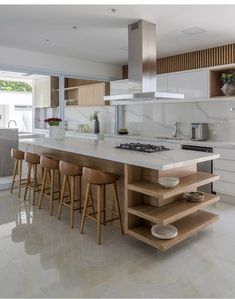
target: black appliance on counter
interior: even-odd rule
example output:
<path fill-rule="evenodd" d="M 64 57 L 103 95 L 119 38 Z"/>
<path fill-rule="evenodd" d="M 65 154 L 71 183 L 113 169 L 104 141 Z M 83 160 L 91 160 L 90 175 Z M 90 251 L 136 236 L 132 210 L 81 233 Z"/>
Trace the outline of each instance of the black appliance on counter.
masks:
<path fill-rule="evenodd" d="M 181 145 L 181 148 L 185 150 L 199 151 L 202 152 L 213 153 L 213 149 L 212 147 L 208 147 L 192 145 Z M 202 172 L 213 173 L 213 160 L 209 161 L 202 162 L 197 164 L 197 170 Z M 213 183 L 211 183 L 206 185 L 205 185 L 198 188 L 199 191 L 205 192 L 213 194 Z"/>

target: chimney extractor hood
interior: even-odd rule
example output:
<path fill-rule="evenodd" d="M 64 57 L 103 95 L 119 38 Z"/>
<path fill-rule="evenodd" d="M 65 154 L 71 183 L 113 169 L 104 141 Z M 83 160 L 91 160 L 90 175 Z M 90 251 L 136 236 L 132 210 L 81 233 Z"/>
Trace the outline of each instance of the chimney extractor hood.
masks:
<path fill-rule="evenodd" d="M 125 99 L 127 104 L 133 101 L 150 103 L 153 100 L 176 99 L 184 99 L 184 95 L 182 94 L 159 92 L 156 91 L 157 84 L 156 79 L 156 24 L 151 23 L 140 19 L 139 21 L 128 25 L 128 94 L 105 96 L 103 100 L 111 101 L 111 105 L 118 105 L 119 101 L 123 106 Z"/>

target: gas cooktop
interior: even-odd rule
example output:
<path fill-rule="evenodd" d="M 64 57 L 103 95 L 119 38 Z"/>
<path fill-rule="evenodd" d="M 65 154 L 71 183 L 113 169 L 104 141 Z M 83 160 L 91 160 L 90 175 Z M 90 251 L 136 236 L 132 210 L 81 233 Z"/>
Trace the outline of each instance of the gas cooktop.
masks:
<path fill-rule="evenodd" d="M 164 146 L 160 145 L 143 144 L 139 143 L 124 143 L 117 146 L 116 147 L 116 148 L 130 150 L 142 152 L 151 153 L 165 151 L 170 150 Z"/>

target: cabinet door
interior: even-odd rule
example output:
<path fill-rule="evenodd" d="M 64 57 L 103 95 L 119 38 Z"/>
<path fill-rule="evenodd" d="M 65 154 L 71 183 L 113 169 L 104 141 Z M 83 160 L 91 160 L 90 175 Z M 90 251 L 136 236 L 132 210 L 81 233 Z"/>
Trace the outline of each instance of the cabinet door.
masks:
<path fill-rule="evenodd" d="M 156 90 L 159 92 L 167 92 L 168 90 L 168 75 L 166 74 L 159 74 L 161 75 L 157 75 L 156 78 Z"/>
<path fill-rule="evenodd" d="M 51 77 L 46 77 L 44 78 L 36 79 L 34 80 L 33 91 L 33 105 L 36 107 L 50 107 L 50 102 L 51 92 L 50 87 L 51 89 L 50 78 Z"/>
<path fill-rule="evenodd" d="M 44 76 L 46 77 L 36 79 L 34 80 L 33 89 L 33 105 L 36 107 L 57 107 L 59 104 L 59 91 L 58 93 L 59 85 L 59 78 L 54 76 L 48 77 Z"/>
<path fill-rule="evenodd" d="M 79 106 L 102 106 L 104 105 L 105 87 L 105 83 L 100 83 L 98 84 L 88 85 L 84 86 L 80 86 L 78 89 L 78 102 Z"/>
<path fill-rule="evenodd" d="M 207 98 L 208 98 L 208 77 L 209 75 L 208 70 L 199 70 L 197 71 L 192 71 L 173 73 L 169 73 L 168 76 L 168 92 L 179 93 L 181 93 L 185 95 L 185 99 Z"/>

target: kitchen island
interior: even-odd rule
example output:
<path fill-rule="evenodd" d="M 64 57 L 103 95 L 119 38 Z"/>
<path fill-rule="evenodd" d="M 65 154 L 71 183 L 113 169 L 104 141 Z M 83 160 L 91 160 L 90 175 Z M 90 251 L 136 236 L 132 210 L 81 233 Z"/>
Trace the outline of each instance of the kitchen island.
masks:
<path fill-rule="evenodd" d="M 35 152 L 39 154 L 47 153 L 58 159 L 69 161 L 78 165 L 90 167 L 104 171 L 119 174 L 118 191 L 125 224 L 125 233 L 158 249 L 163 251 L 173 246 L 191 236 L 218 219 L 217 215 L 202 210 L 200 209 L 212 204 L 219 200 L 218 196 L 211 194 L 204 194 L 204 201 L 200 202 L 188 202 L 182 198 L 182 193 L 190 191 L 196 191 L 198 187 L 216 181 L 219 177 L 215 174 L 197 172 L 197 163 L 212 160 L 219 158 L 218 154 L 179 150 L 171 150 L 153 153 L 143 153 L 114 148 L 119 144 L 107 141 L 67 138 L 62 141 L 57 141 L 49 139 L 34 139 L 25 139 L 20 141 L 20 150 Z M 178 235 L 174 238 L 170 240 L 160 240 L 151 235 L 151 225 L 155 223 L 167 224 L 171 223 L 178 228 Z M 157 182 L 159 177 L 165 176 L 176 176 L 180 178 L 180 182 L 174 189 L 166 189 L 160 186 Z M 86 184 L 86 177 L 83 177 L 83 194 Z M 111 193 L 108 193 L 108 199 Z"/>

